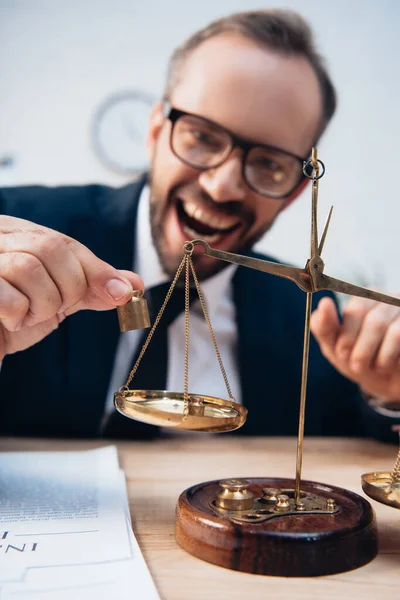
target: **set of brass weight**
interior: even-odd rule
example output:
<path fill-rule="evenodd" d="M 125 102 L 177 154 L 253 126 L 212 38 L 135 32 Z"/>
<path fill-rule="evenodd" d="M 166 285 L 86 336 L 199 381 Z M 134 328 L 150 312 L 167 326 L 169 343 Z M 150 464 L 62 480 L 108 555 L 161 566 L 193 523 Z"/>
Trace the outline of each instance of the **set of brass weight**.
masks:
<path fill-rule="evenodd" d="M 334 514 L 340 509 L 334 498 L 328 498 L 312 493 L 302 491 L 300 500 L 296 500 L 295 489 L 282 489 L 267 487 L 261 489 L 261 494 L 257 495 L 250 490 L 248 481 L 244 479 L 227 479 L 219 482 L 220 490 L 210 504 L 210 508 L 216 513 L 236 523 L 261 523 L 272 519 L 295 514 Z"/>

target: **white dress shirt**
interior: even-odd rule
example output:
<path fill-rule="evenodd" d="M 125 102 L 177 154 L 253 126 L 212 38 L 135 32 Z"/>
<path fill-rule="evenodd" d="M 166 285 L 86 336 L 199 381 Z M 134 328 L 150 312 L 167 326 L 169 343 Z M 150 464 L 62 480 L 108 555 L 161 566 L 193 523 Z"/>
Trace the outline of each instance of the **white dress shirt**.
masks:
<path fill-rule="evenodd" d="M 231 264 L 217 274 L 200 284 L 223 362 L 235 401 L 240 403 L 240 389 L 236 355 L 237 333 L 235 322 L 235 309 L 232 299 L 232 289 L 231 282 L 236 266 Z M 208 327 L 198 299 L 190 306 L 189 355 L 189 393 L 195 393 L 228 399 L 228 395 Z M 164 272 L 152 242 L 149 211 L 150 190 L 147 185 L 143 190 L 139 201 L 133 270 L 141 276 L 147 289 L 171 279 Z M 113 394 L 126 382 L 128 374 L 133 365 L 133 361 L 142 330 L 125 332 L 120 335 L 105 405 L 105 422 L 113 409 Z M 184 313 L 182 312 L 168 328 L 168 358 L 167 391 L 183 392 L 184 380 Z M 134 388 L 134 378 L 130 386 Z"/>

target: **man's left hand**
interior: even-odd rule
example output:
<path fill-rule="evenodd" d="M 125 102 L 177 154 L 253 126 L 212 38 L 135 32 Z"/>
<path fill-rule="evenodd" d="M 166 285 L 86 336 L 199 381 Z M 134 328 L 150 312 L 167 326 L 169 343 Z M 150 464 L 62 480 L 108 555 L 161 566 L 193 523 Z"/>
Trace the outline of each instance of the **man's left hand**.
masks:
<path fill-rule="evenodd" d="M 342 322 L 340 322 L 334 302 L 329 298 L 323 298 L 311 318 L 311 329 L 320 346 L 322 353 L 335 367 L 342 374 L 359 385 L 363 391 L 375 398 L 386 400 L 400 400 L 400 308 L 359 297 L 353 297 L 344 308 Z"/>

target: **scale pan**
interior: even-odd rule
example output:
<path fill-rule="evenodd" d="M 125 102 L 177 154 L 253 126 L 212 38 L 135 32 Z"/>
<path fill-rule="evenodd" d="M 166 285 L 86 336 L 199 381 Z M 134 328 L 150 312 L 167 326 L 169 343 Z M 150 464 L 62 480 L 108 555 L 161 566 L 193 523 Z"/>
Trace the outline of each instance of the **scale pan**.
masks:
<path fill-rule="evenodd" d="M 363 474 L 361 477 L 363 490 L 368 496 L 377 501 L 384 504 L 400 509 L 400 484 L 392 484 L 391 472 L 373 472 L 371 473 Z"/>
<path fill-rule="evenodd" d="M 187 415 L 184 410 L 185 406 L 184 394 L 159 390 L 121 390 L 114 394 L 114 403 L 117 410 L 123 415 L 133 419 L 157 426 L 186 430 L 209 432 L 218 432 L 231 431 L 240 427 L 245 423 L 247 415 L 247 409 L 242 406 L 232 402 L 214 397 L 194 394 L 188 396 L 189 401 Z"/>

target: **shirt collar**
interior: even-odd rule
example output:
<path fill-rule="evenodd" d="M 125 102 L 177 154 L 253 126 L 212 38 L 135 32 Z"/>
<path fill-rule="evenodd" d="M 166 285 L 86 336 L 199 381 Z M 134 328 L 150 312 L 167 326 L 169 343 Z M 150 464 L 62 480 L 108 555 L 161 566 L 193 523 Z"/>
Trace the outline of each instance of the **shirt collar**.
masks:
<path fill-rule="evenodd" d="M 165 282 L 170 279 L 163 269 L 152 240 L 150 221 L 150 189 L 147 184 L 143 189 L 140 195 L 137 222 L 137 233 L 135 243 L 134 261 L 133 270 L 141 276 L 144 282 L 145 288 L 149 288 Z M 211 315 L 216 314 L 219 308 L 231 291 L 231 281 L 237 266 L 235 265 L 229 265 L 216 274 L 201 283 L 201 289 L 206 302 L 208 311 Z"/>

